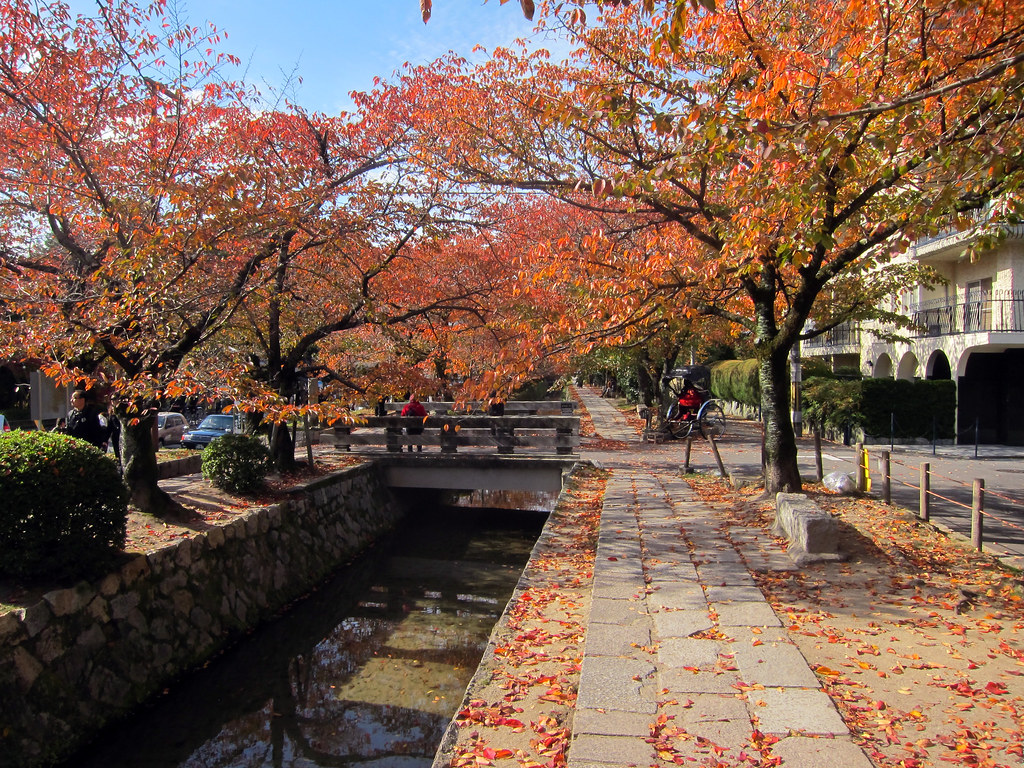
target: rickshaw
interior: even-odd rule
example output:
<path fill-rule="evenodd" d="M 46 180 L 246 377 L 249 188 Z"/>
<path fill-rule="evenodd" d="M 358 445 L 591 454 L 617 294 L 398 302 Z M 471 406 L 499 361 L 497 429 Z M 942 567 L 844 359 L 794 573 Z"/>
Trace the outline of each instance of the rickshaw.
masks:
<path fill-rule="evenodd" d="M 662 420 L 661 430 L 666 436 L 681 439 L 698 435 L 708 439 L 721 437 L 726 432 L 726 420 L 721 401 L 709 397 L 707 386 L 711 373 L 702 366 L 691 366 L 675 370 L 663 379 L 663 384 L 671 396 L 671 402 Z M 679 403 L 682 387 L 682 382 L 691 381 L 700 399 L 700 405 L 693 408 L 680 408 Z"/>

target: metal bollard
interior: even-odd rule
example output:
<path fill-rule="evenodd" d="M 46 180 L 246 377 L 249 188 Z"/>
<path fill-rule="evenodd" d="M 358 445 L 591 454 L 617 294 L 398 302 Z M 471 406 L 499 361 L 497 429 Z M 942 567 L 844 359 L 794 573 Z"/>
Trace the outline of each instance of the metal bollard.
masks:
<path fill-rule="evenodd" d="M 857 463 L 856 476 L 856 489 L 858 493 L 864 493 L 867 489 L 867 481 L 865 461 L 865 453 L 863 443 L 857 443 L 855 446 L 855 459 Z"/>

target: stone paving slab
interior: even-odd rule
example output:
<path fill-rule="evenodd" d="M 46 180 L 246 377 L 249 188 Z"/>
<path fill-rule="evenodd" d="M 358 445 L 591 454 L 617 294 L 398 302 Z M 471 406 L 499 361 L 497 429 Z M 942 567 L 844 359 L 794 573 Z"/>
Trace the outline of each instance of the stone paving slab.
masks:
<path fill-rule="evenodd" d="M 752 717 L 756 717 L 763 733 L 775 735 L 787 735 L 793 732 L 805 735 L 816 735 L 827 736 L 848 735 L 849 731 L 827 694 L 819 690 L 808 690 L 796 688 L 775 688 L 749 692 L 747 704 Z"/>
<path fill-rule="evenodd" d="M 704 693 L 713 694 L 727 694 L 735 696 L 738 692 L 740 681 L 737 674 L 730 672 L 719 672 L 691 670 L 678 667 L 658 669 L 657 684 L 659 691 L 666 691 L 664 698 L 670 698 Z"/>
<path fill-rule="evenodd" d="M 714 603 L 743 602 L 763 602 L 765 597 L 757 586 L 732 586 L 708 585 L 705 590 L 708 601 Z"/>
<path fill-rule="evenodd" d="M 709 564 L 697 566 L 698 573 L 703 582 L 710 585 L 727 586 L 755 586 L 756 583 L 745 566 L 734 565 L 728 566 L 717 564 Z"/>
<path fill-rule="evenodd" d="M 647 602 L 652 612 L 679 609 L 707 609 L 707 603 L 703 588 L 699 584 L 687 582 L 674 584 L 670 582 L 666 583 L 651 583 L 651 589 L 647 595 Z"/>
<path fill-rule="evenodd" d="M 730 645 L 734 661 L 744 681 L 749 684 L 770 687 L 789 687 L 816 688 L 820 687 L 817 677 L 809 668 L 805 659 L 797 646 L 787 641 L 763 642 L 758 645 L 752 645 L 750 641 L 737 641 Z"/>
<path fill-rule="evenodd" d="M 669 667 L 713 668 L 718 662 L 720 653 L 724 650 L 723 644 L 715 640 L 684 637 L 663 637 L 658 640 L 658 658 L 659 664 Z"/>
<path fill-rule="evenodd" d="M 781 757 L 786 768 L 822 768 L 822 766 L 833 766 L 837 768 L 874 768 L 874 764 L 861 749 L 848 738 L 839 737 L 833 738 L 812 738 L 801 736 L 792 736 L 782 739 L 772 747 L 772 755 Z"/>
<path fill-rule="evenodd" d="M 631 736 L 644 738 L 650 735 L 652 719 L 649 714 L 597 709 L 580 709 L 578 706 L 573 718 L 572 730 L 574 734 L 589 734 L 615 736 Z"/>
<path fill-rule="evenodd" d="M 637 600 L 629 600 L 601 597 L 592 600 L 589 621 L 593 623 L 604 623 L 618 625 L 624 625 L 641 621 L 650 622 L 650 616 L 646 611 L 646 606 L 644 602 Z"/>
<path fill-rule="evenodd" d="M 596 623 L 591 621 L 588 627 L 586 643 L 586 648 L 592 656 L 597 655 L 608 655 L 635 658 L 640 658 L 638 649 L 650 647 L 652 642 L 651 631 L 649 623 L 636 623 L 629 625 L 619 625 Z"/>
<path fill-rule="evenodd" d="M 577 703 L 577 707 L 624 711 L 654 714 L 656 710 L 651 680 L 656 668 L 651 663 L 635 659 L 624 659 L 608 655 L 597 656 L 587 652 L 582 663 Z"/>
<path fill-rule="evenodd" d="M 767 602 L 743 602 L 715 603 L 713 607 L 718 616 L 718 622 L 721 627 L 743 627 L 747 626 L 764 627 L 781 627 L 781 621 Z"/>
<path fill-rule="evenodd" d="M 664 714 L 673 718 L 671 722 L 673 726 L 684 730 L 688 735 L 708 740 L 718 745 L 742 745 L 751 737 L 753 729 L 745 703 L 735 696 L 728 696 L 713 694 L 695 694 L 694 696 L 665 707 Z"/>
<path fill-rule="evenodd" d="M 584 733 L 573 737 L 568 764 L 569 768 L 585 768 L 585 766 L 616 766 L 620 768 L 627 768 L 631 766 L 648 766 L 654 757 L 654 751 L 650 744 L 639 738 L 628 736 L 609 736 L 588 734 Z"/>
<path fill-rule="evenodd" d="M 711 629 L 715 626 L 707 609 L 687 609 L 675 611 L 661 611 L 653 615 L 655 632 L 659 638 L 686 638 L 703 631 Z"/>

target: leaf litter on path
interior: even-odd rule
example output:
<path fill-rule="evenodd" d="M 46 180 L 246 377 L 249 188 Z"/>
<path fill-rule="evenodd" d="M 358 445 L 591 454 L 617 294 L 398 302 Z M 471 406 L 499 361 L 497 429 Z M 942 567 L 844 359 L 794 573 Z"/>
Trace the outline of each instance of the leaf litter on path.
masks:
<path fill-rule="evenodd" d="M 592 584 L 594 561 L 606 473 L 583 465 L 575 470 L 502 618 L 492 633 L 487 651 L 442 747 L 452 766 L 518 766 L 532 768 L 564 766 L 579 679 Z"/>
<path fill-rule="evenodd" d="M 909 512 L 866 498 L 841 497 L 811 488 L 808 494 L 840 521 L 840 547 L 849 557 L 846 562 L 813 564 L 786 571 L 754 571 L 755 578 L 860 744 L 879 768 L 957 765 L 997 768 L 1021 767 L 1024 719 L 1024 613 L 1019 575 L 913 517 Z M 764 546 L 786 546 L 768 533 L 774 505 L 731 490 L 718 480 L 692 477 L 691 483 L 705 501 L 724 512 L 727 535 L 746 535 L 753 529 L 761 529 Z"/>

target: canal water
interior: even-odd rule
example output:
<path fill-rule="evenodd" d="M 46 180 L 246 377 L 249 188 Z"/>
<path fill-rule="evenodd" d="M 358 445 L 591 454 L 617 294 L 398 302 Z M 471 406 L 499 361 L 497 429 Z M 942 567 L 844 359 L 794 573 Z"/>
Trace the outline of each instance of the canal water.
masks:
<path fill-rule="evenodd" d="M 65 768 L 211 768 L 286 767 L 419 768 L 429 766 L 450 719 L 457 711 L 493 628 L 508 601 L 542 527 L 554 499 L 525 499 L 514 509 L 455 507 L 412 510 L 399 531 L 335 574 L 316 591 L 201 670 L 176 683 L 154 705 L 103 734 L 94 745 L 67 763 Z"/>

